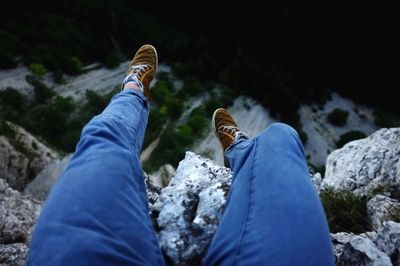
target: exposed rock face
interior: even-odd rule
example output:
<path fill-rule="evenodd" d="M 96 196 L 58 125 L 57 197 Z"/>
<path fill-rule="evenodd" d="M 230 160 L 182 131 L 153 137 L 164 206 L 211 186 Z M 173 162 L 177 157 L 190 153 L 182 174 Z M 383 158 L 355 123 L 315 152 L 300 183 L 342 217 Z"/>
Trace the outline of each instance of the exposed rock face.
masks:
<path fill-rule="evenodd" d="M 63 172 L 72 156 L 72 154 L 66 156 L 60 160 L 56 160 L 51 163 L 40 172 L 31 182 L 27 184 L 26 188 L 24 190 L 25 193 L 29 194 L 33 197 L 38 200 L 44 201 L 46 198 L 50 190 L 54 184 L 57 180 L 60 174 Z"/>
<path fill-rule="evenodd" d="M 33 226 L 41 210 L 42 204 L 34 200 L 31 197 L 23 195 L 19 192 L 9 187 L 7 183 L 4 179 L 0 179 L 0 264 L 13 265 L 24 265 L 27 252 L 27 243 L 29 243 L 31 237 Z"/>
<path fill-rule="evenodd" d="M 396 200 L 383 195 L 376 195 L 375 197 L 368 201 L 367 206 L 368 213 L 368 217 L 373 229 L 376 230 L 380 229 L 382 226 L 384 221 L 397 219 L 396 218 L 400 218 L 400 203 Z"/>
<path fill-rule="evenodd" d="M 0 135 L 0 178 L 4 178 L 12 188 L 22 191 L 28 182 L 34 178 L 43 168 L 56 159 L 59 158 L 59 154 L 48 147 L 43 143 L 20 127 L 9 122 L 5 122 L 3 125 L 3 135 Z"/>
<path fill-rule="evenodd" d="M 331 236 L 337 265 L 400 265 L 400 224 L 389 220 L 395 219 L 393 215 L 399 210 L 399 202 L 393 198 L 398 195 L 399 177 L 399 145 L 395 145 L 395 137 L 399 137 L 399 130 L 391 129 L 393 136 L 389 136 L 387 129 L 376 132 L 372 138 L 350 143 L 340 150 L 332 153 L 337 157 L 332 157 L 326 168 L 331 172 L 324 180 L 318 173 L 311 176 L 317 187 L 333 186 L 337 189 L 349 189 L 354 188 L 359 195 L 376 195 L 368 201 L 368 216 L 376 231 L 358 235 L 347 233 L 338 233 Z M 211 161 L 188 151 L 166 188 L 162 188 L 146 177 L 151 215 L 161 246 L 170 260 L 176 265 L 195 265 L 200 263 L 206 252 L 213 235 L 221 219 L 232 177 L 230 170 L 224 167 L 216 165 Z M 10 188 L 4 180 L 0 179 L 0 263 L 19 265 L 23 265 L 27 254 L 27 246 L 34 222 L 41 210 L 41 203 Z M 41 187 L 49 187 L 65 166 L 69 158 L 50 165 L 48 169 L 42 171 L 36 180 L 26 188 L 26 192 L 45 197 L 47 193 L 42 195 Z M 347 161 L 342 161 L 338 154 L 347 157 Z M 341 175 L 352 173 L 348 178 Z M 359 152 L 353 152 L 349 146 Z"/>
<path fill-rule="evenodd" d="M 336 261 L 336 265 L 392 265 L 390 258 L 386 254 L 379 250 L 376 246 L 368 237 L 360 235 L 356 235 L 347 233 L 339 233 L 331 235 L 334 248 L 335 257 Z"/>
<path fill-rule="evenodd" d="M 400 224 L 392 221 L 388 221 L 383 223 L 383 227 L 378 230 L 376 237 L 373 239 L 377 247 L 391 258 L 394 265 L 400 265 Z"/>
<path fill-rule="evenodd" d="M 206 252 L 207 248 L 216 229 L 223 212 L 227 194 L 231 183 L 231 171 L 227 168 L 216 165 L 211 161 L 188 151 L 184 160 L 180 162 L 175 175 L 170 181 L 168 186 L 163 189 L 158 199 L 154 205 L 154 210 L 159 213 L 157 218 L 157 222 L 159 229 L 159 238 L 160 244 L 170 259 L 177 265 L 186 265 L 200 263 Z"/>
<path fill-rule="evenodd" d="M 9 265 L 22 266 L 26 265 L 26 260 L 28 253 L 28 248 L 26 244 L 20 243 L 15 243 L 13 244 L 7 244 L 9 245 L 0 244 L 0 265 Z"/>
<path fill-rule="evenodd" d="M 342 148 L 334 151 L 328 156 L 327 160 L 325 178 L 323 179 L 322 186 L 353 191 L 356 195 L 368 195 L 375 190 L 394 188 L 399 192 L 400 184 L 400 128 L 392 128 L 388 129 L 381 129 L 365 139 L 353 141 L 347 144 Z"/>

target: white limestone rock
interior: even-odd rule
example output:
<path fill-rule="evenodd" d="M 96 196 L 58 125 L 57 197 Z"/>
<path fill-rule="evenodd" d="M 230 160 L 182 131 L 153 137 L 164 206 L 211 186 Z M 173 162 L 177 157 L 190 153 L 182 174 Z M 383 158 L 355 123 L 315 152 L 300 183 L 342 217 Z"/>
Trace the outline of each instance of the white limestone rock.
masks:
<path fill-rule="evenodd" d="M 331 234 L 335 257 L 336 265 L 371 265 L 375 266 L 392 265 L 390 258 L 384 253 L 380 250 L 377 247 L 368 237 L 361 235 L 356 235 L 349 233 L 337 233 L 335 234 Z"/>
<path fill-rule="evenodd" d="M 400 203 L 396 200 L 383 195 L 376 195 L 375 197 L 368 201 L 367 206 L 368 217 L 373 229 L 376 230 L 380 229 L 382 226 L 384 221 L 391 220 L 395 219 L 396 217 L 400 217 Z"/>
<path fill-rule="evenodd" d="M 375 243 L 378 248 L 392 258 L 394 264 L 400 265 L 400 224 L 393 221 L 388 221 L 383 223 L 383 225 L 378 231 L 374 240 Z"/>
<path fill-rule="evenodd" d="M 173 261 L 175 265 L 187 265 L 193 262 L 200 262 L 205 253 L 218 225 L 222 215 L 231 181 L 232 175 L 229 169 L 215 164 L 210 160 L 202 157 L 191 152 L 187 152 L 184 160 L 180 162 L 174 177 L 172 177 L 167 187 L 162 190 L 160 195 L 154 206 L 155 211 L 158 212 L 157 222 L 159 230 L 159 238 L 160 244 L 169 258 Z"/>
<path fill-rule="evenodd" d="M 376 132 L 367 138 L 350 142 L 346 144 L 343 148 L 333 151 L 327 158 L 325 177 L 322 182 L 322 187 L 332 187 L 339 190 L 349 190 L 354 192 L 355 194 L 365 196 L 377 189 L 394 189 L 399 192 L 400 182 L 400 128 L 384 128 Z"/>

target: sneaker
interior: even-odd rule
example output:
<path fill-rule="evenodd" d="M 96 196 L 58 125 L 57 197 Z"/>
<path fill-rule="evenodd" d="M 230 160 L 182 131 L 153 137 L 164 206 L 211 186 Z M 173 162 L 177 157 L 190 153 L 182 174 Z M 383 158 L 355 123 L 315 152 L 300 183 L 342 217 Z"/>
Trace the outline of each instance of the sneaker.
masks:
<path fill-rule="evenodd" d="M 238 126 L 227 110 L 223 108 L 218 108 L 214 113 L 212 119 L 212 124 L 217 138 L 222 146 L 223 152 L 225 155 L 225 152 L 232 142 L 236 141 L 240 137 L 248 138 L 246 133 L 242 132 L 238 127 Z M 224 162 L 226 167 L 230 167 L 229 166 L 224 154 Z"/>
<path fill-rule="evenodd" d="M 122 89 L 124 89 L 125 84 L 132 82 L 136 84 L 145 96 L 149 98 L 150 94 L 150 83 L 154 77 L 158 66 L 158 58 L 156 49 L 151 45 L 146 44 L 139 48 L 131 62 L 125 78 L 122 83 Z"/>

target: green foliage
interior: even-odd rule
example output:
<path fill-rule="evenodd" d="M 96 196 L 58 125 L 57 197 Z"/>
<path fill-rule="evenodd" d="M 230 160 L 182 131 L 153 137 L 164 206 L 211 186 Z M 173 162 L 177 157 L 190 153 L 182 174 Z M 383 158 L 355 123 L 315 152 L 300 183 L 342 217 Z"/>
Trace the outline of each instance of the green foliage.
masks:
<path fill-rule="evenodd" d="M 147 128 L 146 129 L 145 139 L 143 144 L 143 148 L 150 144 L 150 142 L 154 140 L 158 137 L 161 132 L 162 129 L 166 123 L 168 119 L 168 116 L 167 109 L 164 105 L 164 107 L 158 108 L 154 108 L 150 109 L 150 111 Z"/>
<path fill-rule="evenodd" d="M 9 87 L 4 90 L 0 90 L 0 102 L 1 104 L 0 111 L 4 117 L 15 117 L 15 116 L 25 112 L 27 104 L 27 100 L 25 96 L 23 95 L 18 91 L 11 87 Z"/>
<path fill-rule="evenodd" d="M 73 57 L 66 58 L 64 62 L 63 62 L 66 73 L 73 75 L 78 75 L 82 73 L 82 68 L 83 66 L 81 61 L 78 57 L 72 56 Z"/>
<path fill-rule="evenodd" d="M 385 195 L 389 195 L 389 197 L 390 197 L 399 201 L 400 201 L 400 186 L 398 185 L 390 185 L 384 184 L 386 185 L 380 184 L 382 185 L 379 185 L 375 188 L 372 191 L 368 196 L 371 198 L 379 194 Z"/>
<path fill-rule="evenodd" d="M 193 109 L 188 118 L 186 123 L 175 127 L 173 124 L 169 124 L 161 136 L 159 144 L 149 159 L 143 165 L 144 169 L 149 172 L 157 170 L 162 164 L 169 163 L 173 164 L 175 167 L 183 158 L 185 153 L 194 143 L 197 138 L 201 137 L 207 128 L 208 121 L 205 117 L 205 112 L 204 107 L 200 106 L 200 107 Z M 158 132 L 164 124 L 166 114 L 164 110 L 157 111 L 157 108 L 151 111 L 150 115 L 154 114 L 154 116 L 149 118 L 149 129 L 146 134 L 152 134 L 155 138 L 153 131 L 158 133 Z M 157 120 L 154 123 L 152 120 L 153 118 Z"/>
<path fill-rule="evenodd" d="M 349 114 L 348 112 L 339 108 L 335 108 L 327 117 L 328 121 L 332 124 L 340 127 L 346 125 Z"/>
<path fill-rule="evenodd" d="M 20 46 L 18 40 L 16 36 L 8 32 L 4 31 L 0 29 L 0 69 L 2 69 L 13 68 L 17 66 L 16 56 L 19 54 L 19 48 Z"/>
<path fill-rule="evenodd" d="M 334 233 L 341 232 L 352 232 L 357 234 L 370 231 L 371 227 L 366 218 L 368 216 L 367 211 L 367 199 L 362 197 L 357 196 L 353 193 L 349 191 L 337 191 L 333 189 L 327 189 L 320 192 L 320 196 L 328 221 L 330 229 L 330 232 Z"/>
<path fill-rule="evenodd" d="M 70 130 L 68 126 L 68 122 L 70 114 L 74 111 L 76 107 L 71 97 L 66 98 L 58 96 L 49 104 L 45 104 L 32 107 L 30 114 L 30 121 L 28 121 L 27 128 L 29 131 L 42 136 L 46 140 L 53 144 L 59 147 L 63 147 L 65 143 L 63 141 L 62 136 L 64 136 L 64 133 Z"/>
<path fill-rule="evenodd" d="M 349 131 L 349 132 L 342 134 L 336 144 L 337 148 L 341 148 L 342 147 L 347 143 L 354 140 L 361 139 L 367 137 L 363 132 L 359 131 Z"/>
<path fill-rule="evenodd" d="M 85 108 L 91 117 L 92 116 L 97 115 L 103 111 L 108 104 L 110 100 L 110 97 L 104 96 L 102 96 L 95 92 L 91 90 L 87 90 L 85 93 L 86 99 L 87 97 L 87 102 Z"/>
<path fill-rule="evenodd" d="M 399 120 L 393 113 L 386 110 L 381 109 L 377 109 L 374 113 L 374 123 L 379 127 L 383 128 L 387 128 L 399 126 L 400 121 Z"/>
<path fill-rule="evenodd" d="M 63 73 L 60 71 L 54 71 L 52 74 L 53 80 L 55 83 L 60 84 L 65 84 L 65 79 L 63 77 Z"/>
<path fill-rule="evenodd" d="M 303 145 L 306 145 L 308 141 L 308 137 L 307 133 L 302 130 L 298 130 L 298 133 L 301 141 Z"/>
<path fill-rule="evenodd" d="M 191 97 L 193 97 L 201 95 L 205 90 L 204 86 L 195 78 L 191 76 L 184 78 L 184 84 L 182 90 Z"/>
<path fill-rule="evenodd" d="M 177 166 L 180 160 L 182 160 L 186 151 L 192 143 L 193 139 L 192 130 L 189 126 L 185 125 L 181 125 L 177 127 L 168 126 L 165 130 L 161 137 L 161 141 L 153 153 L 151 158 L 143 164 L 145 171 L 152 172 L 158 169 L 163 163 L 168 162 L 175 166 Z"/>
<path fill-rule="evenodd" d="M 206 113 L 203 106 L 201 106 L 192 110 L 192 111 L 189 117 L 186 125 L 190 128 L 194 137 L 201 137 L 205 131 L 208 127 L 208 121 L 206 118 Z"/>
<path fill-rule="evenodd" d="M 104 63 L 105 67 L 109 68 L 110 69 L 114 68 L 119 66 L 120 62 L 124 59 L 124 57 L 121 53 L 117 52 L 113 51 L 115 52 L 112 52 L 105 58 Z"/>
<path fill-rule="evenodd" d="M 27 82 L 31 84 L 34 88 L 35 98 L 35 102 L 40 104 L 48 102 L 55 94 L 53 90 L 47 87 L 40 79 L 35 76 L 31 75 L 27 75 L 26 78 Z"/>
<path fill-rule="evenodd" d="M 42 64 L 38 63 L 30 63 L 28 67 L 31 72 L 36 76 L 40 77 L 44 76 L 47 72 L 47 70 Z"/>
<path fill-rule="evenodd" d="M 15 131 L 8 125 L 6 121 L 1 118 L 0 119 L 0 136 L 2 135 L 7 137 L 11 139 L 14 139 L 15 137 Z"/>
<path fill-rule="evenodd" d="M 172 94 L 171 90 L 167 82 L 163 80 L 159 80 L 154 86 L 151 91 L 152 99 L 160 106 L 165 105 L 168 100 L 173 97 Z"/>

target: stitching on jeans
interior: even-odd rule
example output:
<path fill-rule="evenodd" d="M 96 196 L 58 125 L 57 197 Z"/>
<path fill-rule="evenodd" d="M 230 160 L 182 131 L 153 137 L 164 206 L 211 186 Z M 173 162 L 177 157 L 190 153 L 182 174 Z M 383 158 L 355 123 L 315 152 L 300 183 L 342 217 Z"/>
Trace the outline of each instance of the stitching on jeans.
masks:
<path fill-rule="evenodd" d="M 241 249 L 241 244 L 244 238 L 244 236 L 247 231 L 248 225 L 247 227 L 251 205 L 251 196 L 253 179 L 253 173 L 255 156 L 255 152 L 257 147 L 258 142 L 256 137 L 254 140 L 253 150 L 251 155 L 253 158 L 252 157 L 252 162 L 250 170 L 249 180 L 248 193 L 248 202 L 245 216 L 244 220 L 239 237 L 239 239 L 236 245 L 234 256 L 233 265 L 237 265 L 237 260 L 242 250 Z"/>

